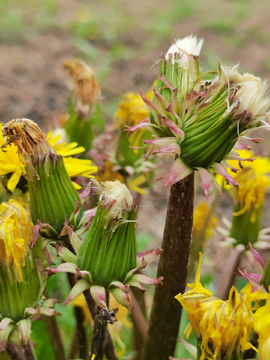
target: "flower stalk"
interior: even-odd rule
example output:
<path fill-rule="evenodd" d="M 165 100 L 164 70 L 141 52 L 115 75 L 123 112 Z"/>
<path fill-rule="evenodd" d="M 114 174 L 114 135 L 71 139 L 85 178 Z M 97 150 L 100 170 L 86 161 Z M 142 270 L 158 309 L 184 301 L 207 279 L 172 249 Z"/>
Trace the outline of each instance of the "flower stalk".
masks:
<path fill-rule="evenodd" d="M 185 292 L 192 233 L 194 198 L 194 175 L 193 173 L 185 179 L 171 186 L 162 245 L 163 251 L 158 265 L 157 276 L 164 275 L 164 281 L 163 286 L 157 286 L 155 290 L 152 309 L 150 317 L 149 327 L 143 359 L 146 360 L 153 359 L 166 360 L 174 353 L 181 317 L 182 307 L 174 301 L 174 296 L 178 291 Z"/>

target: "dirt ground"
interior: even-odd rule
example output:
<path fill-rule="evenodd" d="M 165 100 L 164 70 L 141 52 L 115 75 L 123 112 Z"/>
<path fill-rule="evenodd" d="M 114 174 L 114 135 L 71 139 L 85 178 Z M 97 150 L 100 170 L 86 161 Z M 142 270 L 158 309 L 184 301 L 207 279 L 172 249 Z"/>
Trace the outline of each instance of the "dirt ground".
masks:
<path fill-rule="evenodd" d="M 203 2 L 195 1 L 154 0 L 142 1 L 120 0 L 95 2 L 91 1 L 55 0 L 54 21 L 53 26 L 39 27 L 41 20 L 48 19 L 53 16 L 38 9 L 36 1 L 14 1 L 6 2 L 1 0 L 3 6 L 20 14 L 22 23 L 27 22 L 28 28 L 11 37 L 5 36 L 0 42 L 0 122 L 6 122 L 17 117 L 28 117 L 41 124 L 51 119 L 54 112 L 66 110 L 69 93 L 67 87 L 67 79 L 61 65 L 63 60 L 74 56 L 83 58 L 91 64 L 98 73 L 109 56 L 111 41 L 107 33 L 107 40 L 98 35 L 91 36 L 87 42 L 94 52 L 98 52 L 98 58 L 87 58 L 75 44 L 81 39 L 76 39 L 70 29 L 73 22 L 84 13 L 90 12 L 89 18 L 98 18 L 101 23 L 104 15 L 105 27 L 109 16 L 114 16 L 118 12 L 133 24 L 117 34 L 117 44 L 123 46 L 123 55 L 110 62 L 109 74 L 102 79 L 103 108 L 128 91 L 147 90 L 156 77 L 157 69 L 152 67 L 161 52 L 165 52 L 176 38 L 192 34 L 205 38 L 205 44 L 202 50 L 202 65 L 211 65 L 216 68 L 218 60 L 232 65 L 240 61 L 242 70 L 270 80 L 270 25 L 268 16 L 270 9 L 270 3 L 264 0 L 250 1 L 236 1 L 208 0 Z M 11 19 L 7 26 L 11 28 L 16 26 Z M 34 12 L 38 12 L 37 16 L 31 25 Z M 109 24 L 112 32 L 114 24 Z M 115 28 L 118 20 L 116 16 Z M 112 42 L 116 42 L 114 37 Z"/>

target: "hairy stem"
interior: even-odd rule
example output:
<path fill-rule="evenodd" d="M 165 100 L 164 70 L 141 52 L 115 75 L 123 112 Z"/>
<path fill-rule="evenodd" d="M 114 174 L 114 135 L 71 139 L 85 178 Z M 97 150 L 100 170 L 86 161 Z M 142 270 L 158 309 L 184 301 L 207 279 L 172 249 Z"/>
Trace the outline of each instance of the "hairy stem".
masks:
<path fill-rule="evenodd" d="M 101 312 L 99 314 L 95 315 L 94 320 L 94 327 L 91 342 L 91 351 L 90 355 L 89 360 L 91 360 L 93 355 L 95 355 L 95 359 L 98 360 L 102 360 L 105 348 L 105 345 L 108 332 L 107 325 L 107 320 L 102 317 Z"/>
<path fill-rule="evenodd" d="M 106 337 L 105 352 L 105 353 L 107 360 L 118 360 L 118 359 L 115 347 L 110 334 L 107 329 Z M 88 306 L 90 312 L 93 319 L 95 319 L 95 316 L 97 316 L 98 312 L 97 304 L 95 302 L 90 293 L 90 290 L 85 290 L 83 293 Z"/>
<path fill-rule="evenodd" d="M 7 345 L 6 350 L 11 360 L 24 360 L 24 358 L 20 348 L 18 345 L 10 343 L 7 343 Z"/>
<path fill-rule="evenodd" d="M 177 294 L 185 291 L 192 233 L 194 198 L 194 175 L 193 173 L 181 181 L 171 186 L 162 246 L 163 252 L 160 257 L 158 267 L 157 276 L 164 276 L 163 286 L 156 285 L 147 339 L 143 359 L 146 360 L 166 360 L 174 354 L 180 322 L 182 307 L 174 298 Z"/>
<path fill-rule="evenodd" d="M 22 351 L 24 355 L 25 360 L 36 360 L 36 357 L 33 350 L 32 345 L 30 341 L 28 341 L 27 344 L 23 344 L 22 347 Z"/>

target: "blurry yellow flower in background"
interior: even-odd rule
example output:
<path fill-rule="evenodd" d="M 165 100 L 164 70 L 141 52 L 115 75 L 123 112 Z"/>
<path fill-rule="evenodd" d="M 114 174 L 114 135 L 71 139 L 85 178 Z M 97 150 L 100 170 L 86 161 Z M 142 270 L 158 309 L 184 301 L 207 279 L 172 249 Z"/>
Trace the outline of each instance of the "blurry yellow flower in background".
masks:
<path fill-rule="evenodd" d="M 61 137 L 62 136 L 58 135 L 52 138 L 52 132 L 49 132 L 47 135 L 50 144 L 56 152 L 58 154 L 62 155 L 64 159 L 65 166 L 70 177 L 82 176 L 90 178 L 94 176 L 90 175 L 97 171 L 97 167 L 91 165 L 91 160 L 83 160 L 76 158 L 69 157 L 72 155 L 76 155 L 82 153 L 85 149 L 74 142 L 69 144 L 63 143 L 58 144 Z M 17 147 L 13 144 L 6 147 L 4 151 L 0 150 L 0 175 L 5 175 L 11 173 L 13 173 L 8 181 L 7 186 L 10 191 L 14 191 L 20 179 L 22 172 L 24 172 L 24 165 L 21 161 L 18 154 Z M 4 143 L 5 141 L 2 135 L 2 126 L 0 123 L 0 148 Z M 78 184 L 73 183 L 76 189 L 80 189 L 81 188 Z"/>
<path fill-rule="evenodd" d="M 194 211 L 193 228 L 193 235 L 195 239 L 201 232 L 204 228 L 207 219 L 211 210 L 208 205 L 204 202 L 200 202 L 196 207 Z M 206 239 L 210 237 L 214 234 L 212 229 L 218 225 L 218 221 L 216 217 L 217 216 L 211 215 L 206 227 L 205 231 L 205 235 L 204 238 Z"/>
<path fill-rule="evenodd" d="M 133 126 L 137 124 L 144 119 L 149 118 L 150 114 L 149 110 L 143 101 L 140 95 L 129 92 L 123 98 L 123 99 L 118 106 L 119 109 L 115 113 L 114 117 L 116 120 L 116 128 L 121 127 L 123 131 L 127 126 Z M 140 145 L 141 138 L 145 132 L 145 128 L 133 133 L 127 140 L 132 146 L 137 147 Z M 156 81 L 152 86 L 150 91 L 146 92 L 146 97 L 150 100 L 152 100 L 154 94 L 152 90 L 156 83 Z M 134 152 L 138 154 L 138 150 L 135 149 Z"/>
<path fill-rule="evenodd" d="M 149 177 L 143 174 L 142 174 L 136 177 L 136 176 L 127 179 L 127 185 L 129 189 L 134 191 L 138 193 L 139 194 L 147 194 L 147 191 L 139 187 L 141 185 L 145 184 Z"/>
<path fill-rule="evenodd" d="M 116 112 L 114 116 L 117 122 L 116 124 L 116 128 L 121 127 L 125 128 L 126 125 L 130 126 L 134 126 L 140 121 L 144 120 L 145 118 L 149 117 L 150 113 L 149 109 L 147 107 L 139 94 L 135 94 L 132 92 L 130 92 L 124 95 L 123 99 L 118 106 L 120 108 Z M 152 88 L 153 90 L 154 83 L 151 90 L 146 93 L 146 97 L 150 100 L 152 99 L 154 94 Z"/>
<path fill-rule="evenodd" d="M 22 274 L 21 267 L 25 265 L 25 255 L 27 250 L 30 250 L 30 246 L 32 242 L 32 233 L 33 225 L 30 218 L 30 214 L 27 208 L 27 206 L 15 200 L 11 200 L 8 202 L 3 202 L 0 206 L 0 263 L 5 267 L 14 264 L 14 268 L 15 272 L 18 276 L 18 280 L 22 280 Z"/>
<path fill-rule="evenodd" d="M 124 181 L 123 177 L 119 172 L 114 170 L 113 167 L 114 167 L 113 163 L 108 160 L 107 160 L 104 165 L 103 170 L 98 172 L 98 175 L 95 176 L 98 181 L 101 182 L 118 180 L 122 183 L 124 183 Z"/>
<path fill-rule="evenodd" d="M 259 359 L 262 360 L 269 360 L 270 358 L 270 302 L 269 293 L 267 298 L 266 305 L 258 309 L 254 315 L 253 314 L 254 326 L 254 330 L 258 333 L 259 337 L 258 341 L 259 345 Z"/>
<path fill-rule="evenodd" d="M 238 151 L 241 158 L 252 158 L 257 159 L 252 162 L 248 162 L 246 161 L 241 163 L 242 169 L 236 172 L 229 170 L 230 175 L 233 176 L 236 181 L 241 184 L 238 189 L 234 187 L 232 195 L 234 202 L 238 204 L 241 210 L 234 212 L 234 216 L 241 215 L 252 208 L 250 219 L 251 223 L 256 221 L 256 213 L 262 205 L 267 187 L 270 185 L 270 162 L 268 158 L 259 157 L 254 157 L 254 155 L 251 151 L 243 150 Z M 228 163 L 234 168 L 239 168 L 238 160 L 228 160 Z M 217 176 L 218 183 L 221 183 L 221 176 Z M 230 189 L 229 185 L 223 184 L 226 189 Z"/>

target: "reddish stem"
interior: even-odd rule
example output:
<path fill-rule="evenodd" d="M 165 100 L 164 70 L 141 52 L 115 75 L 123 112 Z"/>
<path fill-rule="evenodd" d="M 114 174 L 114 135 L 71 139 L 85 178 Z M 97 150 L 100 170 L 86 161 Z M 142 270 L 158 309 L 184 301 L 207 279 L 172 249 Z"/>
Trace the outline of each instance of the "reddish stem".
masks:
<path fill-rule="evenodd" d="M 193 173 L 181 181 L 171 186 L 170 194 L 167 211 L 166 221 L 162 245 L 163 253 L 161 254 L 158 266 L 157 276 L 164 276 L 163 286 L 156 285 L 147 339 L 143 359 L 146 360 L 168 360 L 169 356 L 173 356 L 175 349 L 179 328 L 182 308 L 178 301 L 174 299 L 176 295 L 185 291 L 192 233 L 194 198 L 194 175 Z"/>

